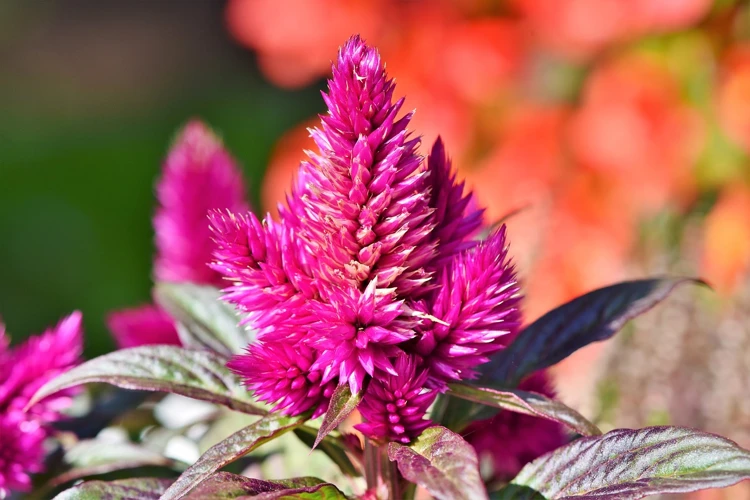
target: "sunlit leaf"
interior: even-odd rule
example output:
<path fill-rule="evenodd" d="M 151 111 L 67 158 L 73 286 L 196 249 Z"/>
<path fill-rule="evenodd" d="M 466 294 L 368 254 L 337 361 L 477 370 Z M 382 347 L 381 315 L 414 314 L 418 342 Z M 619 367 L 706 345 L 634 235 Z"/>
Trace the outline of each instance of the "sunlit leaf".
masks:
<path fill-rule="evenodd" d="M 224 472 L 219 472 L 210 477 L 190 492 L 185 498 L 192 500 L 205 499 L 227 500 L 240 497 L 247 498 L 261 495 L 264 500 L 282 499 L 335 500 L 345 500 L 346 496 L 333 485 L 316 478 L 309 477 L 269 481 L 249 478 Z"/>
<path fill-rule="evenodd" d="M 308 416 L 288 417 L 277 414 L 269 414 L 254 423 L 238 431 L 209 449 L 191 466 L 183 472 L 162 496 L 162 500 L 179 499 L 224 466 L 236 460 L 265 443 L 303 424 Z"/>
<path fill-rule="evenodd" d="M 226 359 L 214 353 L 185 349 L 177 346 L 158 345 L 154 346 L 143 346 L 115 351 L 84 363 L 51 380 L 39 389 L 30 402 L 29 407 L 45 397 L 63 389 L 83 384 L 95 382 L 108 383 L 125 389 L 170 392 L 223 405 L 235 410 L 250 414 L 264 414 L 265 411 L 253 405 L 250 396 L 238 377 L 225 367 Z"/>
<path fill-rule="evenodd" d="M 457 383 L 448 385 L 450 388 L 448 394 L 473 402 L 491 406 L 501 409 L 543 418 L 563 424 L 579 434 L 586 435 L 601 435 L 600 430 L 576 411 L 560 402 L 537 393 L 515 390 L 506 391 L 476 387 L 464 384 Z"/>
<path fill-rule="evenodd" d="M 222 293 L 217 288 L 189 283 L 172 283 L 162 282 L 156 284 L 154 291 L 155 301 L 178 322 L 178 332 L 183 345 L 191 348 L 212 350 L 226 356 L 239 353 L 254 339 L 253 332 L 239 325 L 241 318 L 233 307 L 220 299 Z"/>
<path fill-rule="evenodd" d="M 322 439 L 332 431 L 352 413 L 360 403 L 364 389 L 356 394 L 352 394 L 348 384 L 342 384 L 337 387 L 331 397 L 328 408 L 323 417 L 324 418 L 313 446 L 313 450 L 319 444 Z"/>
<path fill-rule="evenodd" d="M 621 329 L 627 321 L 647 311 L 667 297 L 674 288 L 683 283 L 703 283 L 698 280 L 687 278 L 657 278 L 624 282 L 596 290 L 579 297 L 547 313 L 523 330 L 510 346 L 493 356 L 490 362 L 481 367 L 481 382 L 514 388 L 521 379 L 535 371 L 552 366 L 582 347 L 594 342 L 608 339 Z"/>
<path fill-rule="evenodd" d="M 582 438 L 543 456 L 525 466 L 508 487 L 500 491 L 495 498 L 504 499 L 539 499 L 539 495 L 548 500 L 602 500 L 606 499 L 633 500 L 656 494 L 689 492 L 702 489 L 726 487 L 750 477 L 750 453 L 729 440 L 715 435 L 691 429 L 675 427 L 653 427 L 637 430 L 619 429 L 600 436 Z"/>
<path fill-rule="evenodd" d="M 435 426 L 425 430 L 411 447 L 392 442 L 388 446 L 388 456 L 391 461 L 396 461 L 400 472 L 407 480 L 426 488 L 436 499 L 471 500 L 479 500 L 488 498 L 479 473 L 477 456 L 472 446 L 465 441 L 462 437 L 443 427 Z"/>

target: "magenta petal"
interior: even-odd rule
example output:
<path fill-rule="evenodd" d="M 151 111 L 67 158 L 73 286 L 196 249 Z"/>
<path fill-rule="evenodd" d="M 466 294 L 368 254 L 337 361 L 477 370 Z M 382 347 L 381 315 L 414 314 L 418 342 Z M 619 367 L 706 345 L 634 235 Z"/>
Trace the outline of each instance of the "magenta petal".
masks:
<path fill-rule="evenodd" d="M 180 341 L 172 318 L 160 308 L 154 305 L 146 305 L 135 308 L 118 311 L 109 314 L 107 318 L 107 325 L 112 332 L 119 348 L 128 348 L 143 345 L 156 345 L 161 344 L 180 345 Z"/>

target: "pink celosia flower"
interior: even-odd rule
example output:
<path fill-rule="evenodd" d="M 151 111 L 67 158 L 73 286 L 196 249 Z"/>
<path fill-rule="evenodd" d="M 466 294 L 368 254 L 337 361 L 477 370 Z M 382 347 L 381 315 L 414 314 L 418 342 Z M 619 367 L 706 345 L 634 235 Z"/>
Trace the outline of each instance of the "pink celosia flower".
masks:
<path fill-rule="evenodd" d="M 544 454 L 564 445 L 567 441 L 565 432 L 560 423 L 540 418 L 507 411 L 502 411 L 493 418 L 472 423 L 463 433 L 466 440 L 473 445 L 481 461 L 488 463 L 494 479 L 506 481 L 516 476 L 523 466 Z M 519 389 L 542 394 L 548 397 L 554 397 L 555 393 L 547 372 L 541 371 L 528 377 L 520 384 Z"/>
<path fill-rule="evenodd" d="M 233 281 L 224 296 L 247 314 L 246 321 L 258 331 L 258 341 L 230 364 L 262 401 L 276 403 L 283 412 L 294 415 L 324 405 L 327 399 L 321 384 L 348 384 L 354 394 L 369 384 L 361 409 L 368 422 L 361 429 L 371 437 L 408 442 L 430 423 L 422 419 L 437 390 L 445 390 L 447 381 L 474 377 L 474 368 L 502 346 L 501 337 L 518 329 L 518 287 L 507 253 L 504 228 L 481 244 L 469 238 L 481 225 L 482 211 L 474 208 L 472 196 L 457 182 L 441 142 L 437 141 L 427 162 L 416 153 L 419 142 L 407 129 L 412 113 L 398 117 L 404 99 L 393 102 L 394 82 L 387 77 L 378 53 L 354 36 L 341 49 L 324 99 L 330 110 L 311 133 L 319 150 L 302 163 L 286 207 L 280 207 L 281 222 L 218 210 L 210 215 L 217 248 L 212 268 Z M 256 368 L 262 359 L 271 368 Z M 290 378 L 279 378 L 286 369 Z"/>
<path fill-rule="evenodd" d="M 232 370 L 245 374 L 247 386 L 253 390 L 258 398 L 275 404 L 274 410 L 293 414 L 297 414 L 313 409 L 313 419 L 325 412 L 330 397 L 335 389 L 335 384 L 331 382 L 325 383 L 322 379 L 322 371 L 312 367 L 316 353 L 305 345 L 297 344 L 293 346 L 280 342 L 272 342 L 258 345 L 245 356 L 236 356 L 228 365 Z"/>
<path fill-rule="evenodd" d="M 488 356 L 502 348 L 501 337 L 515 332 L 520 326 L 520 313 L 517 307 L 519 300 L 519 288 L 514 276 L 514 270 L 508 260 L 504 226 L 479 244 L 455 257 L 437 280 L 438 290 L 428 309 L 429 314 L 439 319 L 423 328 L 415 349 L 424 359 L 430 371 L 428 386 L 445 390 L 445 382 L 476 378 L 474 367 L 489 360 Z"/>
<path fill-rule="evenodd" d="M 365 422 L 354 427 L 367 436 L 380 440 L 407 443 L 431 424 L 422 418 L 436 397 L 436 393 L 422 391 L 427 377 L 427 371 L 419 369 L 417 360 L 414 356 L 400 355 L 395 364 L 396 375 L 386 375 L 373 379 L 359 408 Z"/>
<path fill-rule="evenodd" d="M 45 383 L 60 373 L 75 365 L 80 359 L 82 348 L 81 313 L 75 312 L 41 335 L 32 337 L 16 348 L 8 348 L 9 343 L 4 334 L 4 327 L 0 324 L 0 498 L 11 490 L 28 490 L 31 485 L 30 474 L 43 470 L 44 449 L 43 442 L 49 434 L 47 424 L 60 419 L 62 410 L 70 404 L 73 391 L 63 391 L 45 399 L 24 411 L 31 397 Z"/>
<path fill-rule="evenodd" d="M 126 309 L 110 313 L 107 318 L 108 327 L 113 333 L 120 348 L 128 348 L 142 345 L 159 344 L 179 345 L 180 343 L 174 320 L 164 311 L 155 305 L 147 304 L 136 308 Z"/>
<path fill-rule="evenodd" d="M 228 209 L 241 212 L 246 209 L 244 181 L 239 169 L 218 138 L 200 121 L 191 121 L 183 128 L 168 155 L 163 167 L 163 173 L 156 189 L 159 206 L 154 217 L 155 238 L 157 251 L 154 266 L 154 276 L 157 281 L 181 282 L 186 281 L 209 284 L 222 284 L 221 277 L 206 265 L 212 258 L 213 245 L 207 221 L 207 214 L 210 209 Z"/>
<path fill-rule="evenodd" d="M 217 137 L 200 121 L 191 121 L 180 132 L 165 161 L 162 175 L 156 189 L 159 206 L 154 217 L 155 240 L 157 251 L 154 264 L 154 278 L 158 281 L 189 282 L 217 285 L 222 284 L 221 275 L 207 267 L 214 249 L 208 226 L 207 214 L 210 209 L 246 210 L 244 183 L 240 171 Z M 146 305 L 138 308 L 118 311 L 108 317 L 107 322 L 120 348 L 149 344 L 180 344 L 173 320 L 156 306 Z"/>

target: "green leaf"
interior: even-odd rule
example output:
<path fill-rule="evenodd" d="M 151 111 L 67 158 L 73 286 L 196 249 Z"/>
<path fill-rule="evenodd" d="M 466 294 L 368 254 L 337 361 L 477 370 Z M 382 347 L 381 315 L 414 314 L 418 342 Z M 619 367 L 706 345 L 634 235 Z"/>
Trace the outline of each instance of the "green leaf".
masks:
<path fill-rule="evenodd" d="M 318 443 L 318 449 L 326 454 L 339 468 L 345 474 L 352 477 L 362 476 L 360 472 L 353 464 L 346 452 L 346 445 L 340 437 L 335 437 L 330 433 Z M 304 443 L 312 449 L 315 447 L 317 433 L 315 429 L 305 425 L 294 430 L 294 434 Z"/>
<path fill-rule="evenodd" d="M 111 500 L 158 500 L 163 492 L 167 489 L 172 480 L 155 478 L 132 478 L 108 482 L 102 481 L 88 481 L 66 490 L 55 496 L 53 500 L 100 500 L 104 499 Z"/>
<path fill-rule="evenodd" d="M 537 499 L 539 495 L 548 500 L 602 500 L 606 499 L 633 500 L 656 494 L 690 492 L 708 488 L 726 487 L 750 477 L 750 452 L 741 448 L 735 443 L 719 436 L 691 429 L 675 427 L 652 427 L 636 430 L 618 429 L 601 436 L 582 438 L 543 456 L 525 466 L 509 486 L 499 492 L 496 499 Z"/>
<path fill-rule="evenodd" d="M 240 430 L 209 449 L 173 483 L 163 495 L 161 500 L 170 500 L 180 498 L 186 494 L 221 468 L 234 461 L 269 441 L 303 424 L 308 417 L 306 415 L 295 417 L 288 417 L 277 414 L 269 414 L 254 423 Z"/>
<path fill-rule="evenodd" d="M 488 497 L 479 473 L 477 456 L 472 446 L 458 435 L 443 427 L 435 426 L 425 430 L 413 445 L 407 446 L 391 442 L 388 447 L 388 456 L 391 461 L 395 461 L 404 478 L 425 488 L 437 499 L 466 500 L 480 500 Z"/>
<path fill-rule="evenodd" d="M 358 394 L 352 394 L 348 384 L 342 384 L 337 387 L 331 397 L 328 408 L 325 414 L 316 439 L 313 445 L 313 450 L 320 443 L 322 439 L 332 431 L 354 411 L 360 402 L 364 391 L 364 388 Z"/>
<path fill-rule="evenodd" d="M 155 285 L 154 294 L 155 301 L 178 322 L 178 332 L 185 347 L 210 350 L 228 356 L 240 353 L 254 338 L 253 332 L 240 326 L 241 317 L 231 305 L 221 300 L 221 291 L 214 287 L 189 283 L 176 283 L 160 282 Z"/>
<path fill-rule="evenodd" d="M 239 378 L 225 367 L 226 359 L 212 352 L 191 350 L 175 346 L 155 345 L 119 350 L 91 360 L 64 373 L 48 382 L 38 390 L 30 402 L 29 406 L 50 395 L 67 388 L 87 383 L 98 382 L 107 383 L 126 389 L 169 392 L 226 406 L 234 410 L 249 414 L 266 414 L 265 410 L 259 408 L 252 404 L 252 399 Z"/>
<path fill-rule="evenodd" d="M 309 477 L 269 481 L 249 478 L 224 472 L 220 472 L 213 475 L 190 492 L 186 498 L 193 499 L 213 499 L 220 500 L 261 496 L 264 500 L 279 499 L 345 500 L 346 496 L 332 484 L 326 483 L 319 479 Z"/>
<path fill-rule="evenodd" d="M 536 371 L 553 365 L 589 343 L 608 339 L 621 329 L 627 321 L 647 311 L 667 297 L 674 288 L 683 283 L 703 283 L 699 280 L 688 278 L 658 278 L 623 282 L 596 290 L 579 297 L 547 313 L 523 330 L 510 346 L 493 356 L 490 362 L 481 367 L 481 382 L 513 388 L 526 376 Z"/>
<path fill-rule="evenodd" d="M 123 349 L 95 358 L 64 373 L 44 384 L 34 395 L 28 406 L 32 406 L 43 398 L 69 387 L 96 382 L 102 382 L 126 389 L 168 392 L 223 405 L 234 410 L 253 415 L 261 415 L 267 412 L 252 404 L 250 396 L 238 377 L 225 366 L 226 359 L 209 351 L 196 351 L 175 346 L 163 345 L 151 345 Z"/>
<path fill-rule="evenodd" d="M 566 426 L 578 433 L 584 435 L 600 435 L 601 431 L 592 423 L 586 419 L 576 411 L 560 402 L 537 393 L 515 390 L 506 391 L 477 387 L 459 383 L 449 385 L 449 394 L 459 398 L 505 410 L 543 418 L 557 422 Z"/>

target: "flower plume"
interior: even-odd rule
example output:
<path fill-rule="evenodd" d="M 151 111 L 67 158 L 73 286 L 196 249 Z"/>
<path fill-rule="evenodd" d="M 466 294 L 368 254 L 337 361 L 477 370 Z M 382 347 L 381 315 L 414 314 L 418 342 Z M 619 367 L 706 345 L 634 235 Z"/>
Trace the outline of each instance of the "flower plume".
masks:
<path fill-rule="evenodd" d="M 30 475 L 44 470 L 44 440 L 51 434 L 49 424 L 62 418 L 62 412 L 70 403 L 74 390 L 66 390 L 44 399 L 27 409 L 27 405 L 33 395 L 42 385 L 79 362 L 82 351 L 82 316 L 80 312 L 74 312 L 55 327 L 38 336 L 33 336 L 17 347 L 10 349 L 4 326 L 0 323 L 0 498 L 12 491 L 28 491 L 32 485 Z"/>
<path fill-rule="evenodd" d="M 153 220 L 156 250 L 153 273 L 156 281 L 189 282 L 219 286 L 223 283 L 221 274 L 212 270 L 207 264 L 211 261 L 214 246 L 209 229 L 207 215 L 211 209 L 247 210 L 245 190 L 241 172 L 218 138 L 201 121 L 193 120 L 182 129 L 167 156 L 156 191 L 159 204 Z M 151 344 L 180 344 L 178 334 L 173 322 L 166 313 L 156 306 L 148 304 L 139 307 L 113 312 L 106 320 L 120 348 Z"/>
<path fill-rule="evenodd" d="M 428 406 L 449 381 L 474 378 L 475 368 L 503 346 L 503 337 L 516 331 L 520 322 L 518 284 L 508 255 L 504 227 L 483 243 L 472 239 L 482 223 L 482 211 L 475 208 L 473 197 L 456 178 L 441 141 L 436 142 L 427 161 L 416 152 L 420 141 L 407 129 L 413 113 L 400 114 L 405 99 L 394 100 L 395 83 L 388 77 L 378 52 L 354 36 L 340 49 L 324 99 L 329 111 L 320 118 L 320 126 L 310 131 L 318 150 L 307 154 L 278 221 L 230 211 L 213 211 L 210 216 L 216 248 L 211 268 L 230 280 L 224 296 L 246 314 L 245 321 L 258 331 L 258 340 L 229 363 L 258 398 L 289 414 L 323 411 L 336 384 L 348 384 L 353 394 L 366 390 L 360 409 L 366 421 L 359 429 L 374 439 L 408 442 L 430 424 L 424 417 Z"/>

